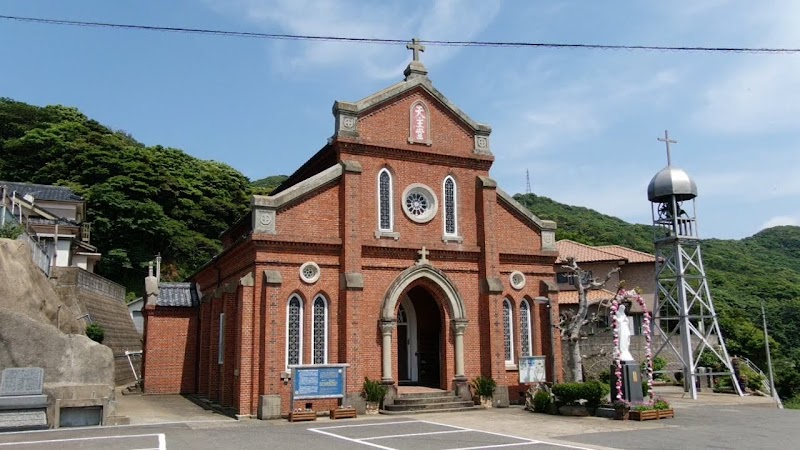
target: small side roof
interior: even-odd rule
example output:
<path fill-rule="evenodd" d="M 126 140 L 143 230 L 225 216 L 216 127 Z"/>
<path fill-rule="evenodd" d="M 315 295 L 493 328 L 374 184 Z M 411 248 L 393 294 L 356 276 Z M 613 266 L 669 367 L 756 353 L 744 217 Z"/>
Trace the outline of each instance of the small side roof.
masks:
<path fill-rule="evenodd" d="M 556 244 L 559 255 L 556 264 L 566 263 L 568 257 L 574 257 L 577 263 L 613 261 L 624 261 L 627 259 L 614 253 L 584 244 L 569 240 L 558 240 Z"/>
<path fill-rule="evenodd" d="M 156 304 L 157 306 L 178 307 L 198 307 L 200 298 L 197 290 L 196 283 L 190 282 L 162 282 L 158 284 L 159 288 L 159 292 Z"/>
<path fill-rule="evenodd" d="M 76 194 L 69 188 L 61 186 L 43 185 L 39 184 L 12 182 L 0 181 L 0 186 L 6 185 L 8 190 L 7 194 L 10 196 L 15 191 L 17 197 L 22 197 L 27 194 L 33 196 L 35 200 L 56 201 L 82 202 L 84 199 Z"/>
<path fill-rule="evenodd" d="M 626 259 L 630 263 L 644 263 L 655 262 L 655 255 L 650 254 L 618 245 L 607 245 L 605 246 L 598 246 L 596 248 L 616 255 Z"/>

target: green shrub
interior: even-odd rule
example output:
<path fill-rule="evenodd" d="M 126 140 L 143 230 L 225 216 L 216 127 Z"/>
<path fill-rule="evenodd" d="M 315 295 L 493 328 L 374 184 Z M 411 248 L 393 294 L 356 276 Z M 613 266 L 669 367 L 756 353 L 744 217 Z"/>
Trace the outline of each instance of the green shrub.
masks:
<path fill-rule="evenodd" d="M 798 394 L 788 400 L 787 399 L 784 403 L 784 407 L 787 409 L 791 409 L 800 410 L 800 394 Z"/>
<path fill-rule="evenodd" d="M 382 385 L 378 380 L 372 380 L 367 377 L 366 376 L 363 385 L 363 394 L 367 402 L 381 403 L 386 395 L 387 390 L 386 386 Z"/>
<path fill-rule="evenodd" d="M 653 407 L 654 409 L 659 410 L 665 410 L 670 409 L 670 405 L 669 405 L 668 401 L 660 397 L 657 397 L 654 402 Z"/>
<path fill-rule="evenodd" d="M 23 228 L 19 225 L 11 222 L 7 222 L 4 226 L 0 227 L 0 238 L 12 239 L 13 240 L 18 238 L 23 232 Z"/>
<path fill-rule="evenodd" d="M 102 343 L 104 339 L 104 328 L 100 325 L 96 323 L 91 323 L 86 326 L 85 332 L 87 337 L 96 342 Z"/>
<path fill-rule="evenodd" d="M 644 379 L 643 378 L 642 387 L 643 396 L 647 397 L 649 392 L 649 386 L 646 379 Z"/>
<path fill-rule="evenodd" d="M 763 390 L 763 384 L 765 380 L 765 376 L 754 371 L 749 367 L 743 364 L 739 365 L 739 376 L 744 385 L 748 389 L 752 391 Z"/>
<path fill-rule="evenodd" d="M 598 374 L 598 380 L 603 383 L 607 385 L 610 385 L 610 370 L 607 369 L 602 371 Z"/>
<path fill-rule="evenodd" d="M 552 391 L 558 402 L 567 405 L 571 405 L 580 404 L 581 400 L 585 401 L 587 406 L 594 408 L 602 404 L 604 397 L 608 395 L 610 391 L 610 387 L 606 384 L 596 381 L 589 381 L 584 383 L 565 383 L 554 385 Z"/>
<path fill-rule="evenodd" d="M 495 381 L 492 377 L 487 377 L 479 376 L 472 380 L 472 386 L 475 390 L 475 394 L 481 397 L 485 397 L 489 398 L 493 397 L 494 390 L 497 385 Z"/>
<path fill-rule="evenodd" d="M 534 411 L 541 413 L 547 412 L 549 408 L 552 403 L 551 395 L 547 392 L 543 391 L 537 391 L 533 398 L 533 403 Z"/>

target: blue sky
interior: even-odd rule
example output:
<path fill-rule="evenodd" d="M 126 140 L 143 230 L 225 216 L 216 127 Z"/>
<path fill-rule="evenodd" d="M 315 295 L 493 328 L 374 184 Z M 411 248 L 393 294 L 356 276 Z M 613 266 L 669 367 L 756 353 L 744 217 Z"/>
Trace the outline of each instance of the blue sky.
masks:
<path fill-rule="evenodd" d="M 698 182 L 698 214 L 702 237 L 743 238 L 771 225 L 800 224 L 800 54 L 772 55 L 429 46 L 421 57 L 435 86 L 475 120 L 492 126 L 492 148 L 496 158 L 491 174 L 508 193 L 525 192 L 525 170 L 529 170 L 533 192 L 569 204 L 585 206 L 641 224 L 651 221 L 645 189 L 651 177 L 666 164 L 664 145 L 656 140 L 667 128 L 679 144 L 673 145 L 673 164 L 686 170 Z M 38 105 L 59 104 L 74 106 L 105 125 L 126 131 L 145 144 L 177 147 L 196 157 L 226 162 L 252 179 L 292 172 L 321 147 L 333 131 L 332 103 L 336 100 L 355 101 L 400 80 L 411 55 L 403 46 L 269 40 L 47 25 L 0 20 L 0 95 Z M 406 39 L 507 41 L 737 47 L 800 47 L 800 2 L 712 0 L 644 2 L 533 1 L 191 0 L 151 1 L 112 1 L 6 0 L 0 4 L 0 14 L 79 20 L 279 33 Z"/>

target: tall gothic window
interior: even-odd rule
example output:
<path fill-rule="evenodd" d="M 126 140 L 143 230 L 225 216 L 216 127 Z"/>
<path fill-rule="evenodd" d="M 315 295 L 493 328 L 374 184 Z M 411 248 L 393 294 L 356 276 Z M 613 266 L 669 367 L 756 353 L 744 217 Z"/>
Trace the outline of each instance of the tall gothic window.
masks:
<path fill-rule="evenodd" d="M 318 295 L 315 299 L 313 305 L 313 329 L 312 333 L 313 339 L 313 364 L 327 364 L 327 346 L 328 314 L 327 301 L 323 295 Z"/>
<path fill-rule="evenodd" d="M 286 355 L 287 365 L 301 364 L 302 360 L 302 324 L 303 308 L 302 299 L 296 294 L 289 298 L 287 309 L 287 342 Z"/>
<path fill-rule="evenodd" d="M 532 356 L 532 342 L 531 324 L 530 307 L 527 300 L 522 300 L 520 307 L 520 320 L 521 354 L 524 356 Z"/>
<path fill-rule="evenodd" d="M 378 201 L 379 229 L 381 231 L 392 231 L 393 227 L 392 189 L 392 180 L 390 172 L 386 169 L 384 169 L 379 172 L 378 179 L 378 192 L 379 196 Z"/>
<path fill-rule="evenodd" d="M 457 235 L 457 209 L 456 205 L 457 195 L 455 180 L 450 176 L 445 178 L 443 185 L 444 199 L 445 235 Z"/>
<path fill-rule="evenodd" d="M 513 336 L 512 307 L 511 303 L 508 299 L 504 299 L 503 304 L 503 323 L 504 339 L 505 361 L 507 365 L 514 365 L 513 352 Z"/>

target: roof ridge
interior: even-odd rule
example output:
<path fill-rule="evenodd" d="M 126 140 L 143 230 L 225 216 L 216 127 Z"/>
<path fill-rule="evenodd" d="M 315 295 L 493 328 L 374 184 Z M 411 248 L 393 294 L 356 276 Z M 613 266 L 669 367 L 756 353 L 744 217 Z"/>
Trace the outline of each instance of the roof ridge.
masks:
<path fill-rule="evenodd" d="M 621 245 L 617 244 L 610 244 L 612 245 L 597 246 L 602 249 L 609 247 L 619 247 L 629 251 L 649 256 L 655 256 L 654 254 L 645 252 Z"/>

